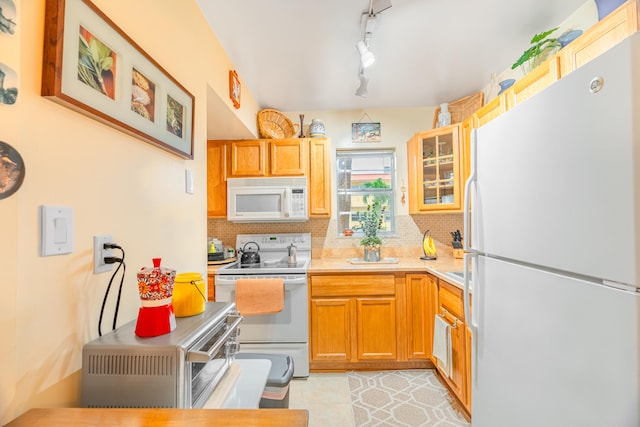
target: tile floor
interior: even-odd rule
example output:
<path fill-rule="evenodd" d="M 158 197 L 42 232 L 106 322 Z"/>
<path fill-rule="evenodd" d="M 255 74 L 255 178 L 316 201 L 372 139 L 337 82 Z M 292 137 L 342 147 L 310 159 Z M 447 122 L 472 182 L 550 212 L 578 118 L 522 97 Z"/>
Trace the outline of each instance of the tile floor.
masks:
<path fill-rule="evenodd" d="M 346 373 L 313 373 L 306 379 L 293 379 L 290 384 L 290 395 L 289 408 L 294 409 L 309 409 L 309 427 L 355 427 L 350 388 Z M 442 425 L 454 425 L 445 423 Z"/>
<path fill-rule="evenodd" d="M 309 409 L 309 427 L 355 427 L 350 394 L 346 373 L 313 373 L 306 379 L 295 379 L 291 381 L 290 386 L 289 409 Z"/>

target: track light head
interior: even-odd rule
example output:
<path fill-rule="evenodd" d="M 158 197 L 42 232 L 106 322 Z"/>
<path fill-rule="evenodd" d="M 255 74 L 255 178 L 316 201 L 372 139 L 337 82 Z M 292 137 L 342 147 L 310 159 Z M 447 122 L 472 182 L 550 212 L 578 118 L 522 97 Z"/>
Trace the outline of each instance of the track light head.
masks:
<path fill-rule="evenodd" d="M 360 55 L 360 59 L 362 67 L 366 68 L 372 65 L 375 61 L 375 56 L 368 48 L 364 41 L 358 41 L 356 47 Z"/>
<path fill-rule="evenodd" d="M 368 86 L 369 78 L 365 76 L 365 75 L 362 71 L 359 76 L 360 78 L 360 85 L 356 91 L 355 94 L 363 98 L 367 98 L 368 94 Z"/>

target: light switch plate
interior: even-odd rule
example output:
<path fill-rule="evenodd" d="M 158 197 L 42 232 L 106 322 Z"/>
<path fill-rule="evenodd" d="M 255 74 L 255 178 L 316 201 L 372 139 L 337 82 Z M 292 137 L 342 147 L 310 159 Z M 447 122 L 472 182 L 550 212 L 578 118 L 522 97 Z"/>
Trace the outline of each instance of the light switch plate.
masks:
<path fill-rule="evenodd" d="M 48 256 L 72 253 L 73 249 L 73 208 L 62 206 L 49 206 L 41 205 L 40 210 L 40 256 Z"/>
<path fill-rule="evenodd" d="M 186 194 L 194 194 L 194 184 L 193 173 L 190 169 L 185 169 L 185 190 Z"/>

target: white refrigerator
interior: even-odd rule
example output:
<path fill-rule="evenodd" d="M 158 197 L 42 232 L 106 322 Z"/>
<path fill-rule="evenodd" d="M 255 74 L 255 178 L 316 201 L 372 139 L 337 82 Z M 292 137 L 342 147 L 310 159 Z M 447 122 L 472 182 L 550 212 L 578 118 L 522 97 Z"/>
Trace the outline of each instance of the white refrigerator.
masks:
<path fill-rule="evenodd" d="M 473 335 L 472 358 L 472 423 L 473 427 L 640 427 L 640 35 L 635 35 L 496 119 L 472 132 L 472 173 L 465 190 L 465 230 L 466 262 L 471 265 L 472 275 L 465 274 L 465 314 Z"/>

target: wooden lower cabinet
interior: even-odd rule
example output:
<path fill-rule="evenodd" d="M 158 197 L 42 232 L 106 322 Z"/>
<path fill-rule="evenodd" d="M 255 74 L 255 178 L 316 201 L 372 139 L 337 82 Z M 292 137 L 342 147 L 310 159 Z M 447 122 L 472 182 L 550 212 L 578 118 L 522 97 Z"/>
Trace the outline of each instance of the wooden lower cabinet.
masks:
<path fill-rule="evenodd" d="M 309 279 L 310 291 L 310 368 L 315 371 L 365 369 L 433 368 L 430 358 L 431 349 L 433 309 L 430 308 L 433 301 L 429 289 L 429 283 L 424 274 L 407 274 L 402 273 L 358 274 L 311 274 Z"/>
<path fill-rule="evenodd" d="M 406 274 L 406 281 L 407 313 L 407 354 L 409 360 L 431 359 L 433 344 L 433 334 L 434 316 L 437 306 L 437 279 L 430 275 L 422 274 Z"/>
<path fill-rule="evenodd" d="M 352 300 L 349 298 L 313 298 L 311 301 L 311 360 L 338 361 L 347 362 L 351 360 L 351 334 Z"/>
<path fill-rule="evenodd" d="M 464 321 L 463 298 L 463 290 L 458 287 L 440 279 L 438 281 L 438 292 L 439 306 L 438 315 L 443 316 L 445 320 L 450 326 L 451 336 L 452 361 L 451 375 L 443 371 L 437 366 L 438 371 L 453 393 L 458 399 L 465 409 L 470 413 L 470 366 L 471 358 L 470 354 L 471 348 L 471 335 Z"/>
<path fill-rule="evenodd" d="M 396 360 L 397 356 L 396 345 L 396 298 L 395 297 L 373 298 L 356 298 L 355 301 L 357 310 L 356 319 L 357 331 L 356 329 L 357 343 L 357 360 L 374 360 L 385 359 Z"/>
<path fill-rule="evenodd" d="M 465 354 L 466 344 L 466 324 L 448 313 L 445 316 L 446 322 L 450 324 L 451 338 L 452 360 L 451 376 L 449 376 L 438 367 L 438 369 L 444 379 L 461 402 L 464 403 L 466 398 L 466 358 Z"/>
<path fill-rule="evenodd" d="M 210 301 L 216 301 L 215 296 L 215 274 L 208 274 L 207 279 L 207 300 Z"/>

